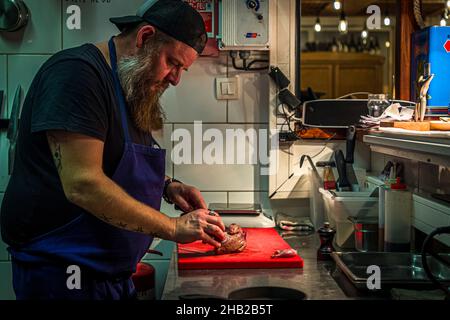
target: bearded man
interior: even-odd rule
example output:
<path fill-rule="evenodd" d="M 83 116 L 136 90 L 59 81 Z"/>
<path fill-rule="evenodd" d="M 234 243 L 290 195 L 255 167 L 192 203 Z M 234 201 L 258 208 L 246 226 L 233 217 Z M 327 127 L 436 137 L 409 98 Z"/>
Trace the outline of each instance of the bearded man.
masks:
<path fill-rule="evenodd" d="M 155 237 L 183 243 L 201 240 L 218 247 L 224 238 L 224 226 L 219 216 L 208 211 L 204 200 L 197 189 L 165 176 L 165 152 L 153 138 L 151 133 L 163 127 L 164 114 L 159 103 L 159 98 L 169 85 L 175 86 L 179 83 L 182 72 L 190 67 L 204 49 L 207 38 L 201 15 L 184 2 L 176 0 L 151 0 L 143 4 L 136 15 L 110 19 L 121 31 L 120 35 L 97 45 L 89 44 L 57 53 L 44 64 L 34 79 L 24 103 L 13 173 L 2 204 L 1 217 L 2 238 L 8 245 L 12 260 L 14 290 L 18 299 L 134 299 L 136 295 L 131 276 Z M 179 206 L 186 214 L 178 218 L 170 218 L 159 211 L 162 197 L 168 202 Z M 69 279 L 73 270 L 80 270 L 79 285 L 70 285 Z"/>

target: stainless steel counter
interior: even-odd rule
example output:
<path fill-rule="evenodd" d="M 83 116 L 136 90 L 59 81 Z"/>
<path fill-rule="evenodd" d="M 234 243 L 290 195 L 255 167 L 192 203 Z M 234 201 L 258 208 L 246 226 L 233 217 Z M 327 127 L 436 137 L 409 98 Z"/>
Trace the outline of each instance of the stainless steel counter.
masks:
<path fill-rule="evenodd" d="M 294 249 L 298 250 L 299 254 L 304 260 L 304 269 L 236 269 L 214 270 L 177 270 L 177 254 L 174 252 L 169 269 L 162 299 L 169 300 L 178 300 L 180 295 L 198 294 L 219 296 L 226 298 L 231 291 L 247 287 L 272 286 L 292 288 L 305 292 L 308 299 L 319 300 L 338 300 L 349 299 L 330 274 L 330 270 L 334 267 L 334 262 L 317 262 L 316 255 L 319 245 L 319 238 L 317 234 L 307 235 L 286 240 Z"/>

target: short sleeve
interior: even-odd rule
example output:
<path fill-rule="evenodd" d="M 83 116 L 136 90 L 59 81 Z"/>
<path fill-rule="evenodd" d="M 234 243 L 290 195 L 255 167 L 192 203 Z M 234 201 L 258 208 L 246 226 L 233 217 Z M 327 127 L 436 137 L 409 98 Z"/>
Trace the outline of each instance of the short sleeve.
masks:
<path fill-rule="evenodd" d="M 101 74 L 95 70 L 94 66 L 82 60 L 74 59 L 57 62 L 42 72 L 36 90 L 33 95 L 31 129 L 32 133 L 53 130 L 60 130 L 87 135 L 105 141 L 108 129 L 109 102 L 108 93 L 104 84 L 106 80 L 101 78 Z"/>

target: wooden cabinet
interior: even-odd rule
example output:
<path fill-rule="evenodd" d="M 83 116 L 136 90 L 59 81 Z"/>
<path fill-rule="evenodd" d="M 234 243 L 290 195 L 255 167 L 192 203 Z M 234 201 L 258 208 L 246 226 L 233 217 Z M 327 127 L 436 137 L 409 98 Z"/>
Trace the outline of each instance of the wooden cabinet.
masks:
<path fill-rule="evenodd" d="M 344 53 L 322 52 L 312 52 L 310 53 L 302 53 L 301 58 L 301 85 L 302 89 L 312 88 L 316 92 L 321 92 L 326 94 L 320 98 L 337 98 L 353 92 L 360 92 L 383 93 L 383 69 L 385 58 L 381 56 L 373 55 L 362 53 Z"/>

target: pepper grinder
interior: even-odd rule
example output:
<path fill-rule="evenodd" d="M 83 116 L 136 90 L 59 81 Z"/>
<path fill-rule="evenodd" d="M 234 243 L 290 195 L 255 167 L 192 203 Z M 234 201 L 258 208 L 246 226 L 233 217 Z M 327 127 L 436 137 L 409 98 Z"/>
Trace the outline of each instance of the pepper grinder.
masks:
<path fill-rule="evenodd" d="M 336 232 L 335 230 L 331 228 L 329 222 L 325 222 L 323 227 L 321 227 L 318 231 L 318 232 L 320 239 L 321 245 L 317 252 L 317 259 L 323 261 L 327 260 L 331 260 L 331 252 L 335 251 L 335 250 L 332 243 Z"/>

